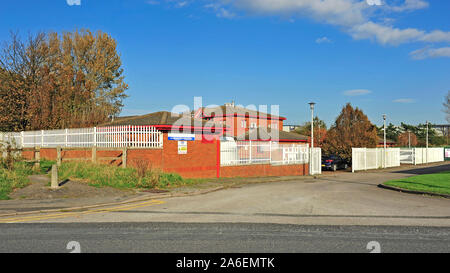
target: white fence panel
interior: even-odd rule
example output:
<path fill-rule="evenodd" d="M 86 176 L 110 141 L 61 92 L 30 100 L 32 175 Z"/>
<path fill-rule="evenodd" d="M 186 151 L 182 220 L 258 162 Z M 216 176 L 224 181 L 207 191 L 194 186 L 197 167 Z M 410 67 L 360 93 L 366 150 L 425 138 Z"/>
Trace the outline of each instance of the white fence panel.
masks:
<path fill-rule="evenodd" d="M 243 165 L 252 164 L 274 164 L 272 165 L 281 164 L 279 165 L 288 164 L 304 164 L 308 163 L 309 157 L 308 153 L 309 153 L 308 145 L 300 144 L 284 144 L 276 142 L 246 141 L 221 141 L 221 165 L 224 166 Z"/>
<path fill-rule="evenodd" d="M 2 137 L 4 142 L 12 144 L 19 148 L 25 148 L 42 147 L 46 148 L 65 147 L 111 147 L 118 148 L 122 147 L 145 148 L 161 148 L 163 145 L 163 134 L 154 127 L 146 126 L 114 126 L 112 127 L 86 128 L 74 129 L 49 130 L 35 131 L 30 131 L 18 133 L 2 133 Z"/>
<path fill-rule="evenodd" d="M 321 148 L 312 148 L 311 151 L 312 160 L 311 161 L 311 167 L 310 165 L 311 170 L 311 174 L 313 175 L 322 173 L 322 163 Z"/>
<path fill-rule="evenodd" d="M 422 164 L 439 162 L 443 162 L 445 160 L 444 155 L 444 148 L 427 148 L 417 148 L 405 149 L 401 148 L 401 163 L 404 164 L 416 164 L 414 165 Z"/>
<path fill-rule="evenodd" d="M 400 166 L 400 148 L 387 148 L 385 151 L 384 148 L 352 148 L 352 171 L 367 170 L 383 168 L 396 167 Z"/>

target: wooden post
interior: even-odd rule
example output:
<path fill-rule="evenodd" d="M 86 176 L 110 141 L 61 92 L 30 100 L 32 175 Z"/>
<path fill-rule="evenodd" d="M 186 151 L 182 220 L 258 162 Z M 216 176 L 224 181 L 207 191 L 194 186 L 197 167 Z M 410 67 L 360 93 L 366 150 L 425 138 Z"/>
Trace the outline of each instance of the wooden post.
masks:
<path fill-rule="evenodd" d="M 57 166 L 61 166 L 62 161 L 61 154 L 61 147 L 57 147 L 56 150 L 57 148 Z"/>
<path fill-rule="evenodd" d="M 92 163 L 96 163 L 97 161 L 97 149 L 94 145 L 92 148 Z"/>
<path fill-rule="evenodd" d="M 51 188 L 54 189 L 58 189 L 59 187 L 58 176 L 57 165 L 52 165 L 51 176 Z"/>
<path fill-rule="evenodd" d="M 122 167 L 125 168 L 127 167 L 127 147 L 125 147 L 124 149 L 123 147 L 122 160 Z"/>
<path fill-rule="evenodd" d="M 36 147 L 34 150 L 34 160 L 36 161 L 34 167 L 37 169 L 41 168 L 40 167 L 40 147 Z"/>

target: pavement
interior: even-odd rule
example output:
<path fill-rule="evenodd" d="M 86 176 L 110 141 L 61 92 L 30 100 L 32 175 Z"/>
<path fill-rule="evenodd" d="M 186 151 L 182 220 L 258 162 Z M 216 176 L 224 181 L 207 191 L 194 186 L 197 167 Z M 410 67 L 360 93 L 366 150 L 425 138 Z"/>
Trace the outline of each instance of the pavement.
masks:
<path fill-rule="evenodd" d="M 36 215 L 7 217 L 0 218 L 0 222 L 19 223 L 148 223 L 166 222 L 171 223 L 249 223 L 272 224 L 356 226 L 381 226 L 450 227 L 450 199 L 427 196 L 414 195 L 381 189 L 377 185 L 388 180 L 426 173 L 432 173 L 450 170 L 450 163 L 442 163 L 424 167 L 404 166 L 400 168 L 356 173 L 342 172 L 325 174 L 317 178 L 305 177 L 290 181 L 249 184 L 200 195 L 188 196 L 140 201 L 132 204 L 111 206 L 70 212 L 50 213 Z"/>
<path fill-rule="evenodd" d="M 450 253 L 450 232 L 449 228 L 423 227 L 410 227 L 318 226 L 281 225 L 273 224 L 219 223 L 185 224 L 187 223 L 70 223 L 66 224 L 0 224 L 0 253 L 15 253 L 20 252 L 33 253 L 69 253 L 74 249 L 67 244 L 79 245 L 79 251 L 83 253 L 126 253 L 130 252 L 137 253 L 293 253 L 305 252 L 337 253 L 369 253 L 373 248 L 368 247 L 369 242 L 375 242 L 379 247 L 380 252 L 385 253 L 406 252 L 410 253 L 441 252 Z M 163 265 L 169 268 L 175 265 Z"/>

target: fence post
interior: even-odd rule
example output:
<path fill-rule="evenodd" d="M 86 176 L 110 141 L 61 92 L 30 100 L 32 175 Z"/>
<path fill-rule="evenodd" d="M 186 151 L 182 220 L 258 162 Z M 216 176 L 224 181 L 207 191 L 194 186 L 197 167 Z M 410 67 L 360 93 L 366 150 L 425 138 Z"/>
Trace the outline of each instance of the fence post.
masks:
<path fill-rule="evenodd" d="M 123 148 L 122 159 L 122 167 L 125 168 L 127 167 L 127 147 L 125 147 Z"/>
<path fill-rule="evenodd" d="M 270 139 L 269 144 L 269 162 L 271 165 L 272 159 L 271 161 L 272 153 L 272 142 Z"/>
<path fill-rule="evenodd" d="M 94 146 L 93 145 L 91 154 L 92 160 L 92 162 L 95 163 L 97 162 L 97 155 L 96 157 L 97 152 L 97 148 L 98 147 Z"/>
<path fill-rule="evenodd" d="M 93 146 L 96 147 L 97 145 L 97 127 L 94 127 L 93 140 Z"/>
<path fill-rule="evenodd" d="M 365 171 L 367 171 L 367 148 L 364 148 L 364 159 Z"/>
<path fill-rule="evenodd" d="M 252 161 L 252 142 L 250 139 L 249 143 L 249 147 L 250 145 L 249 150 L 249 159 L 250 161 L 249 162 L 251 165 Z"/>
<path fill-rule="evenodd" d="M 21 147 L 24 148 L 24 131 L 21 131 Z"/>
<path fill-rule="evenodd" d="M 57 165 L 52 165 L 51 174 L 51 188 L 54 189 L 58 189 L 59 187 L 58 176 Z"/>
<path fill-rule="evenodd" d="M 34 158 L 36 162 L 35 163 L 35 168 L 38 169 L 40 168 L 40 147 L 36 147 L 34 151 Z"/>
<path fill-rule="evenodd" d="M 59 146 L 55 149 L 57 149 L 57 166 L 61 166 L 62 159 L 61 156 L 61 147 Z"/>
<path fill-rule="evenodd" d="M 68 147 L 68 129 L 65 129 L 65 147 Z"/>

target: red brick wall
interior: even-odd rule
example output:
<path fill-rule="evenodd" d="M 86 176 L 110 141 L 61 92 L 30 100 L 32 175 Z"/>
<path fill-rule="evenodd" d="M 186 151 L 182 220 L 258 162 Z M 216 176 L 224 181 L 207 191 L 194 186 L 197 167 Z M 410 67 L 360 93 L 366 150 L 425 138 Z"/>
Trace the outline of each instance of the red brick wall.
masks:
<path fill-rule="evenodd" d="M 148 168 L 157 168 L 168 173 L 177 173 L 186 178 L 215 178 L 217 175 L 218 162 L 220 162 L 220 153 L 218 156 L 218 140 L 214 139 L 210 141 L 202 141 L 201 135 L 197 135 L 195 141 L 187 141 L 188 149 L 187 154 L 178 154 L 178 141 L 174 141 L 168 140 L 168 134 L 165 132 L 163 149 L 127 149 L 127 166 L 136 167 L 140 160 L 145 160 L 149 164 Z M 265 165 L 256 165 L 252 165 L 221 167 L 219 166 L 220 177 L 245 177 L 278 176 L 289 176 L 304 175 L 308 174 L 308 165 L 285 165 L 281 166 Z M 62 158 L 84 158 L 88 160 L 92 158 L 92 149 L 81 149 L 79 150 L 62 150 Z M 97 150 L 97 160 L 102 163 L 120 165 L 122 160 L 102 160 L 101 157 L 119 157 L 123 151 L 117 151 Z M 57 160 L 57 153 L 55 148 L 41 148 L 41 159 Z M 23 156 L 31 159 L 33 155 L 31 151 L 24 151 Z"/>
<path fill-rule="evenodd" d="M 255 164 L 253 165 L 228 166 L 220 168 L 221 177 L 252 177 L 275 176 L 302 176 L 308 174 L 308 164 L 296 165 L 284 165 L 276 166 L 268 164 Z"/>
<path fill-rule="evenodd" d="M 214 140 L 209 143 L 201 142 L 201 135 L 197 135 L 195 141 L 187 141 L 188 149 L 187 154 L 178 154 L 178 141 L 174 141 L 168 140 L 168 135 L 164 133 L 164 148 L 162 157 L 163 171 L 177 173 L 187 178 L 207 178 L 216 177 L 217 163 L 217 140 Z"/>

